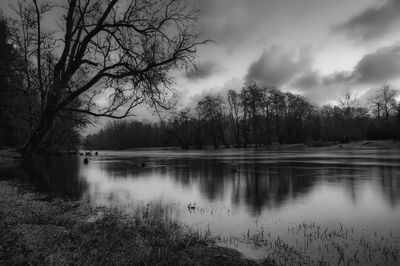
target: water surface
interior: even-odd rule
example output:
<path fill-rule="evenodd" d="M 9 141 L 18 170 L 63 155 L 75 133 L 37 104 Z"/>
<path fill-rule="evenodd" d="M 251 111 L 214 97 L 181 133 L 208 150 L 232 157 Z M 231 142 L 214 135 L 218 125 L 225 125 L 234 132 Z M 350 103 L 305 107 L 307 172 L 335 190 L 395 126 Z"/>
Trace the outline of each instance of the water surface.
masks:
<path fill-rule="evenodd" d="M 238 149 L 196 151 L 162 150 L 109 151 L 100 152 L 100 156 L 90 156 L 88 165 L 83 164 L 83 157 L 68 156 L 49 158 L 39 162 L 26 164 L 18 168 L 0 170 L 0 176 L 4 178 L 15 178 L 32 184 L 38 190 L 68 197 L 88 200 L 94 204 L 118 205 L 128 209 L 133 208 L 138 205 L 162 206 L 171 218 L 200 230 L 208 230 L 215 234 L 227 237 L 234 236 L 244 236 L 266 230 L 273 236 L 278 236 L 289 242 L 297 241 L 289 229 L 303 223 L 315 223 L 331 228 L 341 227 L 355 229 L 374 234 L 390 235 L 391 243 L 397 246 L 400 236 L 400 152 L 396 150 L 343 150 L 339 149 L 325 150 L 278 151 Z M 258 258 L 265 256 L 265 249 L 258 249 L 248 244 L 236 243 L 237 248 L 245 252 L 248 256 Z M 147 165 L 141 168 L 143 162 Z"/>

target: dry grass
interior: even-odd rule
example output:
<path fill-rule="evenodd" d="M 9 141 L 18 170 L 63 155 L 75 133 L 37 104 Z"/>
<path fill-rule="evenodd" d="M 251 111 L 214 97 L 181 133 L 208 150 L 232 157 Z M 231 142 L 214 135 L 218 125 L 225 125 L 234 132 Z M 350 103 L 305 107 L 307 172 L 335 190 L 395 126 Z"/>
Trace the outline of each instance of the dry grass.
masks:
<path fill-rule="evenodd" d="M 294 239 L 293 244 L 273 236 L 263 227 L 252 228 L 242 235 L 226 237 L 213 235 L 208 231 L 203 233 L 193 231 L 189 228 L 169 219 L 162 208 L 149 205 L 137 208 L 130 215 L 115 208 L 98 207 L 94 209 L 84 202 L 75 202 L 49 198 L 44 195 L 33 193 L 21 186 L 5 181 L 0 181 L 0 265 L 254 265 L 258 264 L 269 265 L 375 265 L 381 263 L 385 265 L 398 265 L 400 258 L 400 248 L 392 235 L 384 235 L 377 233 L 356 232 L 353 228 L 345 228 L 340 225 L 336 228 L 328 228 L 312 223 L 304 222 L 288 229 L 288 235 Z M 216 243 L 233 246 L 237 243 L 246 243 L 265 250 L 265 257 L 262 263 L 243 259 L 239 253 L 231 249 L 215 246 Z"/>
<path fill-rule="evenodd" d="M 0 194 L 2 198 L 0 202 L 0 265 L 256 265 L 256 262 L 243 259 L 238 252 L 228 249 L 214 246 L 211 236 L 192 231 L 176 222 L 149 214 L 148 208 L 139 209 L 132 215 L 128 215 L 116 209 L 104 208 L 92 208 L 82 202 L 70 202 L 58 199 L 49 200 L 42 195 L 35 194 L 8 182 L 1 181 L 0 186 Z"/>
<path fill-rule="evenodd" d="M 356 265 L 364 266 L 369 265 L 400 265 L 400 247 L 398 238 L 391 234 L 384 234 L 377 232 L 372 233 L 363 229 L 345 228 L 340 224 L 335 228 L 331 228 L 319 225 L 313 222 L 304 222 L 295 226 L 289 227 L 286 235 L 291 238 L 291 241 L 284 241 L 279 236 L 275 237 L 269 232 L 262 227 L 249 229 L 248 232 L 239 236 L 221 237 L 223 236 L 215 237 L 218 241 L 232 246 L 242 243 L 246 243 L 260 249 L 265 249 L 265 254 L 264 262 L 274 265 Z"/>

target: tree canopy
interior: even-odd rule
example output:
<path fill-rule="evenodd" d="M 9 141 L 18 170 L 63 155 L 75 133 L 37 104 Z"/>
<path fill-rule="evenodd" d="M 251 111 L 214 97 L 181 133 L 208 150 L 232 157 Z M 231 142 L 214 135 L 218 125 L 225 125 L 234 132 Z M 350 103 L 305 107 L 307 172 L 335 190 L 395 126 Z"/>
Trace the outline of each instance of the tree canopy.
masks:
<path fill-rule="evenodd" d="M 51 3 L 38 0 L 19 1 L 15 8 L 17 17 L 13 22 L 11 41 L 21 55 L 23 64 L 19 74 L 23 83 L 20 89 L 30 96 L 31 129 L 28 140 L 21 150 L 25 155 L 35 153 L 56 121 L 68 119 L 78 122 L 87 123 L 87 116 L 121 118 L 131 115 L 131 110 L 136 106 L 142 104 L 158 108 L 168 108 L 168 98 L 173 90 L 170 71 L 177 68 L 182 68 L 194 63 L 197 47 L 208 42 L 200 41 L 196 32 L 195 22 L 198 13 L 185 6 L 184 1 L 176 0 L 161 1 L 155 0 L 110 0 L 106 1 L 70 0 L 61 9 L 64 14 L 61 19 L 61 32 L 48 27 L 44 20 L 54 18 L 54 13 L 61 8 Z M 105 99 L 105 104 L 99 104 L 99 98 Z"/>

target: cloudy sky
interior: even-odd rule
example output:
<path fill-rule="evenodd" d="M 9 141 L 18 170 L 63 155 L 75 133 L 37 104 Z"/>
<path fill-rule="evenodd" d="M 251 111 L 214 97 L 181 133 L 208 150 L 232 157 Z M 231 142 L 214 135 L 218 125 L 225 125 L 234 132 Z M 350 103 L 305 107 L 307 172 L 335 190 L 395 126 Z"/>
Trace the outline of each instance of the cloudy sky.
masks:
<path fill-rule="evenodd" d="M 228 89 L 240 89 L 245 81 L 253 80 L 265 85 L 273 85 L 282 90 L 287 90 L 301 94 L 316 104 L 323 104 L 337 100 L 349 89 L 366 98 L 370 89 L 375 89 L 384 84 L 389 84 L 396 88 L 400 87 L 400 0 L 217 0 L 183 0 L 201 10 L 199 29 L 204 37 L 216 42 L 198 49 L 198 72 L 191 71 L 177 75 L 177 87 L 182 97 L 183 101 L 187 103 L 205 94 L 222 92 Z M 4 7 L 14 0 L 0 0 L 0 7 Z"/>
<path fill-rule="evenodd" d="M 266 85 L 274 85 L 283 90 L 288 90 L 302 94 L 317 104 L 321 104 L 336 100 L 347 90 L 353 90 L 361 96 L 364 91 L 387 84 L 397 87 L 400 83 L 400 0 L 237 0 L 196 0 L 194 5 L 202 10 L 199 22 L 200 29 L 204 36 L 213 39 L 216 43 L 200 49 L 198 63 L 199 73 L 190 72 L 178 77 L 178 86 L 187 100 L 195 94 L 223 91 L 231 88 L 236 89 L 241 87 L 246 80 L 253 80 Z"/>

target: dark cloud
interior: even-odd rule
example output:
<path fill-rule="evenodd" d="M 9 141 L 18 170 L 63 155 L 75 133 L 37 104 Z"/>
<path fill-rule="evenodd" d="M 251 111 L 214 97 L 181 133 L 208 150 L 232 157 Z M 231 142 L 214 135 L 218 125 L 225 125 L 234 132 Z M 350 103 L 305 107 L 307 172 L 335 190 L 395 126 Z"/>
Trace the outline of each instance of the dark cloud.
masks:
<path fill-rule="evenodd" d="M 303 90 L 306 90 L 315 88 L 321 85 L 321 78 L 320 74 L 316 71 L 310 71 L 308 72 L 303 74 L 297 77 L 292 81 L 291 86 L 297 88 L 299 88 Z"/>
<path fill-rule="evenodd" d="M 193 6 L 201 11 L 198 23 L 199 28 L 205 37 L 213 40 L 219 45 L 225 48 L 229 52 L 236 52 L 238 48 L 247 50 L 249 46 L 257 46 L 261 42 L 265 43 L 269 40 L 279 35 L 279 30 L 284 24 L 288 25 L 293 23 L 298 19 L 291 15 L 297 11 L 304 8 L 304 1 L 310 0 L 301 0 L 293 2 L 293 0 L 281 0 L 277 1 L 255 0 L 186 0 Z M 285 20 L 281 19 L 285 14 Z"/>
<path fill-rule="evenodd" d="M 263 85 L 274 85 L 283 88 L 283 86 L 300 94 L 307 98 L 312 102 L 317 104 L 326 103 L 334 99 L 338 99 L 343 92 L 343 89 L 347 87 L 348 83 L 352 83 L 352 72 L 336 72 L 329 75 L 323 75 L 317 70 L 312 69 L 313 57 L 309 48 L 302 48 L 296 53 L 287 52 L 278 47 L 274 46 L 267 50 L 266 49 L 257 61 L 250 65 L 248 72 L 246 76 L 246 80 L 254 80 Z"/>
<path fill-rule="evenodd" d="M 338 100 L 343 94 L 345 90 L 345 88 L 341 86 L 322 86 L 318 87 L 312 88 L 305 91 L 299 91 L 301 95 L 308 99 L 311 103 L 315 104 L 320 105 L 326 104 L 332 101 Z"/>
<path fill-rule="evenodd" d="M 341 96 L 345 89 L 353 89 L 357 90 L 356 88 L 363 90 L 364 86 L 374 87 L 386 83 L 394 81 L 400 77 L 400 44 L 392 46 L 381 48 L 372 53 L 365 55 L 357 64 L 352 71 L 340 71 L 327 75 L 323 75 L 316 71 L 307 71 L 297 76 L 290 82 L 289 87 L 295 89 L 314 102 L 319 103 L 329 100 L 336 99 Z"/>
<path fill-rule="evenodd" d="M 343 92 L 351 78 L 351 73 L 345 72 L 338 72 L 328 75 L 323 75 L 317 71 L 308 71 L 295 78 L 288 86 L 294 89 L 312 102 L 317 104 L 326 103 L 331 100 L 338 99 Z"/>
<path fill-rule="evenodd" d="M 341 31 L 346 33 L 349 37 L 356 38 L 360 38 L 363 40 L 369 40 L 381 37 L 394 30 L 398 30 L 398 26 L 400 26 L 400 0 L 388 0 L 384 5 L 375 7 L 371 7 L 356 16 L 352 18 L 348 21 L 333 28 L 336 31 Z"/>
<path fill-rule="evenodd" d="M 346 84 L 350 84 L 356 82 L 353 72 L 349 71 L 339 71 L 322 77 L 322 84 L 325 85 L 329 86 L 332 85 L 337 85 L 337 84 L 341 85 Z"/>
<path fill-rule="evenodd" d="M 200 27 L 206 36 L 214 40 L 219 44 L 230 46 L 236 46 L 240 43 L 247 41 L 254 35 L 257 34 L 262 24 L 260 21 L 262 21 L 267 13 L 270 5 L 263 0 L 248 1 L 240 0 L 221 0 L 217 1 L 213 0 L 201 0 L 203 1 L 194 0 L 195 5 L 201 10 L 201 14 L 199 22 Z"/>
<path fill-rule="evenodd" d="M 208 95 L 215 96 L 219 95 L 220 96 L 226 101 L 224 102 L 228 102 L 228 92 L 229 90 L 233 90 L 239 93 L 242 87 L 243 87 L 244 81 L 238 78 L 234 78 L 229 80 L 221 87 L 215 87 L 204 90 L 200 93 L 194 95 L 190 97 L 186 106 L 192 106 L 192 107 L 196 106 L 201 99 Z"/>
<path fill-rule="evenodd" d="M 272 46 L 269 50 L 264 50 L 259 59 L 250 65 L 248 72 L 245 78 L 247 81 L 252 80 L 268 85 L 280 86 L 293 79 L 295 75 L 311 69 L 312 59 L 310 49 L 306 48 L 301 48 L 296 56 L 296 54 L 287 52 L 276 46 Z"/>
<path fill-rule="evenodd" d="M 291 83 L 292 86 L 305 90 L 316 87 L 321 86 L 346 85 L 374 85 L 392 81 L 396 79 L 400 78 L 400 44 L 381 48 L 372 53 L 365 55 L 357 64 L 352 71 L 340 71 L 327 75 L 322 75 L 316 71 L 311 71 L 305 72 L 296 77 Z"/>
<path fill-rule="evenodd" d="M 294 91 L 301 94 L 312 102 L 318 104 L 323 104 L 333 100 L 337 100 L 341 98 L 346 90 L 350 89 L 360 93 L 367 88 L 378 86 L 382 84 L 396 81 L 400 76 L 400 44 L 381 48 L 362 57 L 351 71 L 339 71 L 328 74 L 323 74 L 312 68 L 313 58 L 309 48 L 300 49 L 297 53 L 288 52 L 281 48 L 274 46 L 263 52 L 259 59 L 250 65 L 245 80 L 254 80 L 263 85 L 273 85 Z M 221 89 L 213 89 L 207 92 L 216 91 L 222 95 L 230 88 L 239 89 L 235 84 L 242 84 L 237 81 L 231 84 L 227 84 Z"/>
<path fill-rule="evenodd" d="M 357 82 L 364 83 L 377 83 L 388 82 L 396 78 L 400 77 L 400 45 L 395 45 L 393 46 L 381 48 L 374 52 L 366 55 L 359 61 L 355 68 L 353 73 L 353 77 Z"/>
<path fill-rule="evenodd" d="M 201 62 L 196 65 L 196 68 L 192 68 L 188 70 L 185 74 L 185 78 L 189 80 L 194 81 L 207 78 L 211 76 L 221 72 L 222 70 L 219 64 L 214 61 L 203 61 L 205 62 Z"/>
<path fill-rule="evenodd" d="M 326 103 L 331 100 L 338 99 L 346 88 L 357 83 L 354 77 L 353 71 L 340 71 L 327 75 L 322 75 L 319 71 L 312 68 L 313 56 L 309 48 L 302 48 L 296 53 L 287 52 L 277 46 L 273 46 L 269 50 L 265 50 L 257 61 L 250 65 L 248 72 L 245 78 L 247 81 L 252 80 L 264 85 L 274 85 L 282 88 L 284 86 L 301 94 L 314 103 Z"/>

